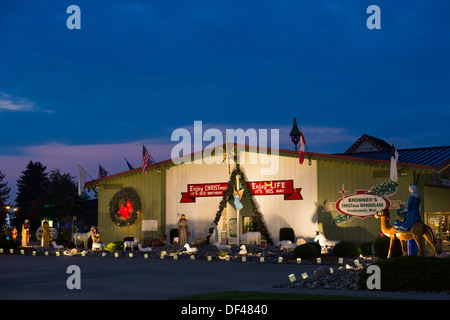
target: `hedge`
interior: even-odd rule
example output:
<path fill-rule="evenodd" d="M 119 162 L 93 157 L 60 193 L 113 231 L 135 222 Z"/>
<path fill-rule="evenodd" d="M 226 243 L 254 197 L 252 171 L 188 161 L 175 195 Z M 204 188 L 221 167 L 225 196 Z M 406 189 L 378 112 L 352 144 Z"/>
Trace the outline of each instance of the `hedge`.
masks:
<path fill-rule="evenodd" d="M 450 290 L 450 277 L 447 275 L 450 269 L 450 259 L 434 257 L 402 256 L 403 257 L 392 258 L 379 261 L 374 264 L 380 267 L 381 279 L 381 290 L 386 291 L 432 291 L 437 292 Z M 359 284 L 362 288 L 366 288 L 366 284 L 367 278 L 372 275 L 367 273 L 367 265 L 360 274 Z"/>
<path fill-rule="evenodd" d="M 280 241 L 285 240 L 289 240 L 293 243 L 295 243 L 295 234 L 293 228 L 280 228 L 279 233 L 279 239 Z"/>
<path fill-rule="evenodd" d="M 352 257 L 359 256 L 361 253 L 361 248 L 356 244 L 352 242 L 346 241 L 342 241 L 334 246 L 333 251 L 334 255 L 345 257 Z"/>
<path fill-rule="evenodd" d="M 315 258 L 319 256 L 320 255 L 320 251 L 314 243 L 305 243 L 305 244 L 297 246 L 294 250 L 294 254 L 295 258 L 303 258 L 301 259 Z"/>

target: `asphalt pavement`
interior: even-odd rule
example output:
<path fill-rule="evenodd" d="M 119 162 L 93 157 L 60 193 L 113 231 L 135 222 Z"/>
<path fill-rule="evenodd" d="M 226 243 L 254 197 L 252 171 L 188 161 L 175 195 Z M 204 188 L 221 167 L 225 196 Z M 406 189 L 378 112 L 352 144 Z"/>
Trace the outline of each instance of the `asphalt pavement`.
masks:
<path fill-rule="evenodd" d="M 243 291 L 256 291 L 342 295 L 358 297 L 393 298 L 430 300 L 450 300 L 450 295 L 438 294 L 403 293 L 371 291 L 302 290 L 294 288 L 274 288 L 275 285 L 289 281 L 288 276 L 293 273 L 299 278 L 304 271 L 311 275 L 318 267 L 314 265 L 276 264 L 245 262 L 240 263 L 220 261 L 190 261 L 182 260 L 130 258 L 63 256 L 37 256 L 0 254 L 0 300 L 162 300 L 189 295 L 236 290 Z M 67 269 L 73 265 L 79 267 L 79 281 L 80 289 L 69 289 L 67 283 L 74 283 L 73 278 L 76 273 Z"/>

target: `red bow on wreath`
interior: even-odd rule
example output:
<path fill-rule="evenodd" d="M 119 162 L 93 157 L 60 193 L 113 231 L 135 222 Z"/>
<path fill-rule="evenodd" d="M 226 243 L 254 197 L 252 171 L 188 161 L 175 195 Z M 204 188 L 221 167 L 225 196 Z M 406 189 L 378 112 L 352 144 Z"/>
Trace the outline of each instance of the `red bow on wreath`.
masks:
<path fill-rule="evenodd" d="M 122 203 L 120 208 L 118 212 L 118 214 L 122 216 L 123 219 L 127 219 L 130 218 L 131 214 L 133 210 L 133 208 L 131 202 L 128 200 L 127 199 L 126 206 L 125 208 L 124 203 Z"/>

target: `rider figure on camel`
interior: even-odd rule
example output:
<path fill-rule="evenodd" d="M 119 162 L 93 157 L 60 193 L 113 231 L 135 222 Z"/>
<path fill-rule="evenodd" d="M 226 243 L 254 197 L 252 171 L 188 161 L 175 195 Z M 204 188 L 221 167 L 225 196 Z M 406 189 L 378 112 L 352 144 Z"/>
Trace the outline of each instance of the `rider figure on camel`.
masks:
<path fill-rule="evenodd" d="M 400 204 L 400 209 L 397 210 L 397 217 L 395 223 L 396 230 L 401 232 L 410 231 L 412 226 L 416 221 L 420 220 L 420 204 L 421 200 L 417 188 L 414 184 L 409 186 L 410 195 L 407 201 L 406 207 L 403 206 L 403 204 Z"/>

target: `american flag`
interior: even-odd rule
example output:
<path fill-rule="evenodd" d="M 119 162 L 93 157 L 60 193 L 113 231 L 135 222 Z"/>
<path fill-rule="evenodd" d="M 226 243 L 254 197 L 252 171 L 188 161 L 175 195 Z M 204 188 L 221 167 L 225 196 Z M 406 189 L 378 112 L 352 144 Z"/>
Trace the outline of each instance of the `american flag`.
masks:
<path fill-rule="evenodd" d="M 142 173 L 145 177 L 146 171 L 146 169 L 150 162 L 150 155 L 148 151 L 145 146 L 144 144 L 143 146 L 143 150 L 142 167 Z"/>
<path fill-rule="evenodd" d="M 104 169 L 99 163 L 99 172 L 98 179 L 100 179 L 106 177 L 108 173 L 106 170 L 107 169 Z"/>

